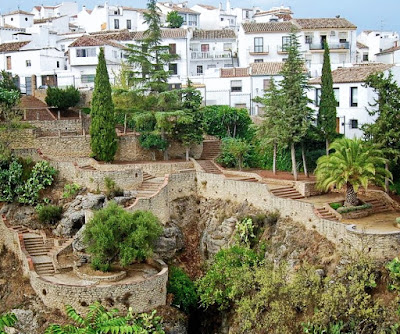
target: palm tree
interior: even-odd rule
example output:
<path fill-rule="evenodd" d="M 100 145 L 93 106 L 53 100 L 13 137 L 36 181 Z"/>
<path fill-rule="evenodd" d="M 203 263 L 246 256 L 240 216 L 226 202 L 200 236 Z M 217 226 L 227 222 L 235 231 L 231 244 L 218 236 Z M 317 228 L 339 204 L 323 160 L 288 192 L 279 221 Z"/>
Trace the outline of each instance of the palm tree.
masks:
<path fill-rule="evenodd" d="M 127 316 L 120 316 L 118 309 L 112 309 L 111 311 L 107 311 L 99 302 L 96 302 L 89 306 L 89 311 L 86 318 L 77 313 L 75 309 L 67 304 L 66 309 L 67 315 L 78 325 L 62 325 L 52 324 L 46 329 L 45 334 L 114 334 L 142 334 L 146 333 L 160 334 L 164 334 L 160 321 L 161 318 L 155 316 L 155 310 L 150 314 L 142 314 L 134 316 L 130 307 Z"/>
<path fill-rule="evenodd" d="M 5 327 L 13 327 L 17 320 L 15 314 L 11 313 L 5 313 L 7 314 L 0 315 L 0 334 L 6 334 L 5 330 Z"/>
<path fill-rule="evenodd" d="M 329 149 L 336 151 L 328 156 L 323 156 L 318 159 L 315 172 L 317 179 L 317 187 L 321 190 L 326 191 L 335 185 L 337 189 L 341 189 L 346 185 L 346 197 L 344 206 L 354 206 L 358 204 L 357 192 L 360 185 L 366 190 L 370 181 L 380 186 L 385 186 L 385 177 L 392 178 L 391 173 L 384 169 L 386 159 L 383 158 L 382 151 L 378 150 L 359 139 L 352 139 L 343 138 L 335 141 L 330 145 Z"/>

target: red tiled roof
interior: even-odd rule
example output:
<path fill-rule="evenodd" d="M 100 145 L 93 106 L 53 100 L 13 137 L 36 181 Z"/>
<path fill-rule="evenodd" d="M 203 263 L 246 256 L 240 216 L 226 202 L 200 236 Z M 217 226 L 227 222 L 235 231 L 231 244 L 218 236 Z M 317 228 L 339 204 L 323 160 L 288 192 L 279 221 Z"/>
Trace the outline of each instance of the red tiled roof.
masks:
<path fill-rule="evenodd" d="M 221 78 L 240 77 L 248 77 L 249 75 L 249 69 L 248 67 L 246 68 L 221 68 L 220 71 L 220 76 Z"/>
<path fill-rule="evenodd" d="M 20 41 L 18 42 L 13 42 L 0 44 L 0 52 L 7 52 L 18 51 L 23 47 L 30 43 L 30 41 Z"/>
<path fill-rule="evenodd" d="M 97 46 L 101 46 L 108 45 L 119 48 L 124 48 L 124 46 L 114 41 L 105 39 L 100 36 L 91 36 L 85 35 L 80 37 L 72 43 L 69 47 L 76 47 Z"/>
<path fill-rule="evenodd" d="M 298 19 L 292 20 L 299 25 L 301 29 L 323 29 L 327 28 L 334 29 L 356 29 L 357 27 L 346 19 L 344 18 L 308 18 L 304 19 Z"/>
<path fill-rule="evenodd" d="M 3 16 L 16 15 L 16 14 L 29 15 L 34 16 L 34 14 L 24 11 L 20 10 L 15 10 L 17 11 L 13 11 L 6 14 L 3 14 Z"/>
<path fill-rule="evenodd" d="M 193 39 L 235 39 L 236 35 L 234 31 L 229 29 L 221 29 L 217 30 L 194 30 L 193 33 Z"/>
<path fill-rule="evenodd" d="M 382 51 L 376 54 L 377 55 L 387 54 L 390 53 L 400 50 L 400 46 L 395 46 L 390 48 L 389 48 Z"/>
<path fill-rule="evenodd" d="M 290 32 L 295 29 L 299 28 L 291 22 L 270 22 L 260 23 L 252 22 L 250 23 L 243 23 L 242 25 L 245 33 L 248 34 L 260 33 L 277 32 Z"/>
<path fill-rule="evenodd" d="M 251 75 L 257 76 L 258 75 L 276 75 L 281 74 L 284 63 L 282 62 L 262 62 L 260 63 L 251 63 L 250 65 L 251 71 Z"/>

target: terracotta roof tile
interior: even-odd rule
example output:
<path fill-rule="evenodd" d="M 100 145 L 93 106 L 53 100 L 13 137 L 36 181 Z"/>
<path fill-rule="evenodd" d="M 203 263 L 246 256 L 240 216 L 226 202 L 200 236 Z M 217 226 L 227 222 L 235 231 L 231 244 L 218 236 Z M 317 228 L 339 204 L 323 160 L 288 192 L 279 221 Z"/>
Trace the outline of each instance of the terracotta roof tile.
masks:
<path fill-rule="evenodd" d="M 248 77 L 249 75 L 249 69 L 248 67 L 246 68 L 221 68 L 220 71 L 220 76 L 221 78 L 240 77 Z"/>
<path fill-rule="evenodd" d="M 131 32 L 126 29 L 125 30 L 115 31 L 102 31 L 98 32 L 90 33 L 90 35 L 96 37 L 98 36 L 105 40 L 125 41 L 140 40 L 144 39 L 144 31 L 139 31 Z M 178 29 L 162 29 L 161 33 L 163 38 L 187 38 L 187 29 L 182 29 L 176 28 Z"/>
<path fill-rule="evenodd" d="M 356 29 L 357 27 L 346 19 L 344 18 L 307 18 L 305 19 L 298 19 L 292 20 L 295 22 L 299 25 L 301 29 L 323 29 L 327 28 L 334 29 Z"/>
<path fill-rule="evenodd" d="M 34 14 L 21 10 L 15 10 L 17 11 L 13 11 L 6 14 L 3 14 L 3 16 L 16 15 L 16 14 L 29 15 L 34 16 Z"/>
<path fill-rule="evenodd" d="M 359 65 L 347 68 L 340 68 L 332 72 L 333 82 L 336 83 L 356 83 L 365 82 L 368 76 L 375 73 L 379 73 L 390 69 L 395 65 L 385 64 L 366 64 L 364 65 Z M 321 84 L 321 77 L 309 81 L 310 84 Z"/>
<path fill-rule="evenodd" d="M 369 47 L 359 42 L 356 43 L 357 48 L 362 49 L 368 49 Z"/>
<path fill-rule="evenodd" d="M 122 7 L 123 10 L 128 11 L 134 11 L 142 13 L 148 12 L 148 10 L 146 9 L 141 8 L 127 7 L 123 6 L 125 7 Z"/>
<path fill-rule="evenodd" d="M 36 19 L 34 20 L 34 24 L 39 24 L 48 22 L 52 22 L 54 20 L 58 19 L 62 17 L 65 17 L 63 16 L 59 16 L 55 17 L 52 17 L 40 19 Z"/>
<path fill-rule="evenodd" d="M 376 54 L 377 55 L 387 54 L 390 53 L 400 50 L 400 46 L 395 46 L 390 48 L 389 48 L 382 51 Z"/>
<path fill-rule="evenodd" d="M 248 34 L 260 33 L 277 32 L 290 32 L 294 29 L 298 29 L 298 27 L 291 22 L 272 22 L 260 23 L 253 22 L 249 23 L 243 23 L 242 25 L 245 33 Z"/>
<path fill-rule="evenodd" d="M 193 33 L 193 39 L 235 39 L 236 35 L 234 31 L 229 29 L 225 29 L 221 30 L 194 30 Z"/>
<path fill-rule="evenodd" d="M 30 43 L 30 41 L 20 41 L 18 42 L 13 42 L 0 44 L 0 52 L 7 52 L 18 51 L 23 47 Z"/>
<path fill-rule="evenodd" d="M 124 48 L 124 46 L 114 41 L 105 39 L 100 36 L 91 36 L 85 35 L 80 37 L 72 43 L 69 47 L 78 47 L 97 46 L 101 46 L 108 45 L 119 48 Z"/>
<path fill-rule="evenodd" d="M 201 14 L 189 8 L 185 7 L 181 7 L 171 3 L 161 2 L 159 3 L 163 5 L 168 8 L 169 8 L 173 11 L 177 11 L 179 13 L 199 14 Z"/>
<path fill-rule="evenodd" d="M 258 75 L 276 75 L 281 74 L 284 63 L 282 62 L 262 62 L 260 63 L 251 63 L 250 65 L 251 71 L 251 75 L 257 76 Z"/>
<path fill-rule="evenodd" d="M 198 6 L 202 7 L 208 10 L 213 10 L 218 9 L 217 7 L 210 5 L 202 4 L 198 4 Z"/>

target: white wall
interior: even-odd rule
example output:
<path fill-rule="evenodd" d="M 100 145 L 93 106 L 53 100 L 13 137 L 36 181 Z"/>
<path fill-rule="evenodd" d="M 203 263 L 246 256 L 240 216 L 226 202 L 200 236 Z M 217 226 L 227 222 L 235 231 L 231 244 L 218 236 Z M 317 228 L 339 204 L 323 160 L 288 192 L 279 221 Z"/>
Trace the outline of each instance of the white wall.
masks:
<path fill-rule="evenodd" d="M 33 20 L 34 16 L 32 15 L 18 14 L 15 14 L 11 15 L 2 16 L 3 24 L 8 24 L 17 28 L 24 28 L 31 27 L 33 24 Z"/>

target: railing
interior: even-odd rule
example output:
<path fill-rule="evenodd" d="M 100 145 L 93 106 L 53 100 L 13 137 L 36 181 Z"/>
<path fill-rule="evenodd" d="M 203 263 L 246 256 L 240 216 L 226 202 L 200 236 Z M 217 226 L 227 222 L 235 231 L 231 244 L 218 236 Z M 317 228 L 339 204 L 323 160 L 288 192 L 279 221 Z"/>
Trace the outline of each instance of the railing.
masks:
<path fill-rule="evenodd" d="M 328 43 L 329 49 L 348 49 L 350 48 L 350 44 L 349 42 L 345 42 L 343 43 Z M 309 49 L 312 50 L 323 50 L 324 48 L 324 44 L 322 43 L 318 43 L 314 44 L 309 44 Z"/>
<path fill-rule="evenodd" d="M 232 53 L 228 51 L 223 51 L 225 52 L 191 52 L 191 59 L 213 59 L 226 58 L 230 58 L 232 57 Z"/>
<path fill-rule="evenodd" d="M 269 46 L 263 46 L 262 48 L 258 47 L 254 47 L 254 48 L 249 50 L 249 53 L 252 55 L 262 54 L 269 53 Z"/>
<path fill-rule="evenodd" d="M 288 50 L 289 46 L 287 45 L 278 45 L 277 48 L 277 52 L 280 53 L 288 53 Z"/>

